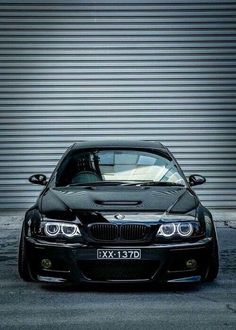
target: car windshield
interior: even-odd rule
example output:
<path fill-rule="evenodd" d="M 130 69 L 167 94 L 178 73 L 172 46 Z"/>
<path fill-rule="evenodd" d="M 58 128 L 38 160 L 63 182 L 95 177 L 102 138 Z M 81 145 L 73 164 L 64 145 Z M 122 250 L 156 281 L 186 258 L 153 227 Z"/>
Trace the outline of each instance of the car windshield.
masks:
<path fill-rule="evenodd" d="M 185 182 L 174 162 L 169 156 L 159 153 L 135 150 L 91 150 L 87 151 L 77 150 L 67 156 L 63 161 L 58 169 L 56 177 L 56 186 L 85 185 L 115 184 L 132 185 L 138 184 L 169 185 L 181 185 L 185 186 Z"/>

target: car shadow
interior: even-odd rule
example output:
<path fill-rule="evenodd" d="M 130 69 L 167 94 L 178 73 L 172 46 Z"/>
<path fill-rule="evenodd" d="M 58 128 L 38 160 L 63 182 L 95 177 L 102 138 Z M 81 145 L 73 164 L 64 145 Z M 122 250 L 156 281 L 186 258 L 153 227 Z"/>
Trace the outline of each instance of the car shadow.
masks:
<path fill-rule="evenodd" d="M 50 284 L 42 284 L 41 282 L 40 287 L 44 290 L 48 291 L 65 292 L 90 292 L 113 293 L 145 293 L 149 292 L 150 293 L 154 293 L 160 292 L 158 293 L 185 292 L 189 291 L 192 292 L 199 291 L 202 285 L 198 283 L 176 284 L 170 283 L 172 284 L 159 285 L 155 284 L 116 284 L 112 283 L 106 284 Z"/>

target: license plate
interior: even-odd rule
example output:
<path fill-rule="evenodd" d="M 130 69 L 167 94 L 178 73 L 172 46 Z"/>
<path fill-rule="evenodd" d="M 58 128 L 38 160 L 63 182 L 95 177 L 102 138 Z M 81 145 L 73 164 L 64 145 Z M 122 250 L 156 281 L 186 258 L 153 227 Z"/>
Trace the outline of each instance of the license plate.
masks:
<path fill-rule="evenodd" d="M 137 259 L 141 259 L 141 249 L 98 249 L 97 252 L 97 259 Z"/>

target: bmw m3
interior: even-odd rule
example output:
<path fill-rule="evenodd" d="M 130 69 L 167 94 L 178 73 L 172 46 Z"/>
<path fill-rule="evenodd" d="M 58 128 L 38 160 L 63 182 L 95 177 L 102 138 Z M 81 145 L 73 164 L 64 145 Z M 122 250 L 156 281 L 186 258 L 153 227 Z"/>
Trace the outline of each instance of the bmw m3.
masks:
<path fill-rule="evenodd" d="M 35 204 L 26 213 L 23 223 L 19 247 L 18 268 L 21 278 L 26 281 L 93 283 L 119 282 L 140 282 L 177 283 L 211 281 L 216 278 L 219 264 L 217 238 L 215 227 L 210 211 L 202 205 L 192 187 L 204 183 L 205 179 L 202 175 L 193 174 L 187 179 L 171 152 L 162 143 L 143 141 L 108 141 L 76 143 L 65 152 L 49 179 L 42 173 L 33 174 L 28 180 L 32 183 L 44 186 Z"/>

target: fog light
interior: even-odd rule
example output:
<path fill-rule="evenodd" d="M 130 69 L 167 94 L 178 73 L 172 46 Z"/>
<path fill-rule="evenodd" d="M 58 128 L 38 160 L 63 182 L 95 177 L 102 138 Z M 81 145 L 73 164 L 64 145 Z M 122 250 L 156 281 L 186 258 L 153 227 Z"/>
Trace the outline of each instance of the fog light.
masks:
<path fill-rule="evenodd" d="M 190 259 L 186 261 L 186 267 L 189 269 L 195 269 L 197 266 L 197 261 L 194 259 Z"/>
<path fill-rule="evenodd" d="M 51 268 L 52 264 L 51 260 L 49 259 L 42 259 L 41 262 L 41 266 L 46 269 L 47 269 Z"/>

